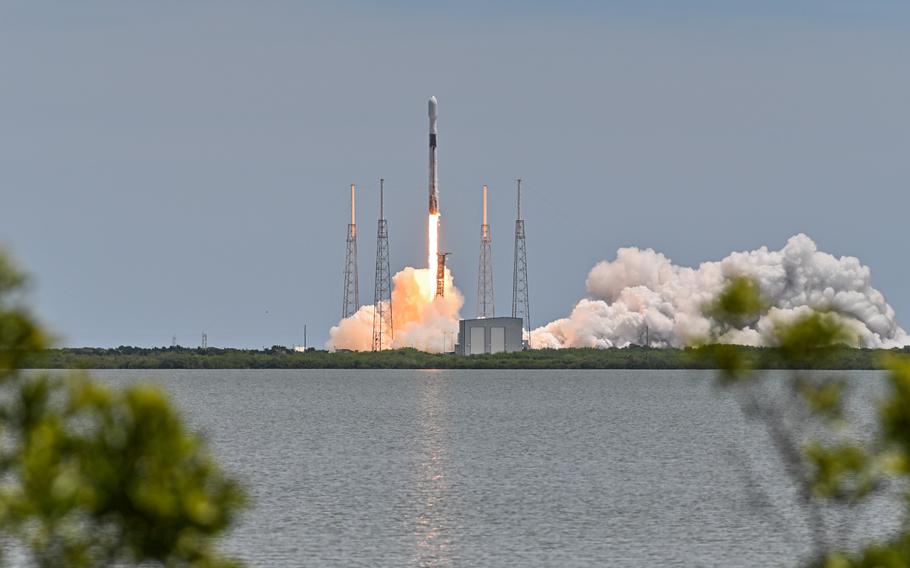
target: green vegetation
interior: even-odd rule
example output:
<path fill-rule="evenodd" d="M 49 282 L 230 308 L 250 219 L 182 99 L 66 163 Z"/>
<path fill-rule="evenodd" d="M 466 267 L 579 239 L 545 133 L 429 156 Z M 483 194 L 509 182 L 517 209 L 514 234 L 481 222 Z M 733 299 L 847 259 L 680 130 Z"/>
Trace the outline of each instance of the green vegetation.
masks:
<path fill-rule="evenodd" d="M 88 567 L 122 565 L 216 568 L 239 564 L 218 554 L 214 543 L 232 523 L 245 498 L 239 486 L 218 468 L 199 437 L 189 432 L 161 390 L 145 384 L 115 391 L 75 372 L 63 376 L 20 372 L 24 363 L 46 349 L 46 336 L 18 297 L 25 280 L 0 251 L 0 541 L 5 546 L 15 541 L 30 554 L 30 564 L 42 567 Z M 4 564 L 4 549 L 0 547 L 0 564 Z"/>
<path fill-rule="evenodd" d="M 536 350 L 507 354 L 464 356 L 425 353 L 411 348 L 378 352 L 330 352 L 311 350 L 305 353 L 276 346 L 265 350 L 172 347 L 162 348 L 121 347 L 112 349 L 88 348 L 51 349 L 29 359 L 27 365 L 33 368 L 56 369 L 297 369 L 313 368 L 334 369 L 696 369 L 713 368 L 717 364 L 703 356 L 709 347 L 686 349 L 663 349 L 649 348 Z M 777 348 L 727 347 L 740 357 L 764 368 L 881 369 L 881 354 L 901 352 L 840 347 L 829 353 L 826 359 L 784 356 Z"/>
<path fill-rule="evenodd" d="M 711 346 L 700 351 L 720 372 L 720 383 L 735 396 L 745 414 L 762 425 L 796 490 L 799 508 L 810 531 L 813 550 L 810 566 L 823 568 L 872 567 L 893 568 L 910 566 L 910 470 L 910 358 L 891 354 L 881 361 L 888 372 L 886 393 L 879 403 L 876 427 L 861 424 L 846 409 L 850 407 L 851 385 L 841 376 L 795 370 L 782 379 L 779 374 L 770 375 L 759 370 L 767 366 L 762 357 L 747 357 L 742 350 L 726 346 Z M 843 356 L 843 343 L 853 343 L 853 337 L 836 312 L 813 312 L 775 329 L 775 361 L 787 363 L 794 367 L 826 367 Z M 889 539 L 848 551 L 843 536 L 857 530 L 864 508 L 873 496 L 899 500 L 904 510 L 898 532 Z M 754 318 L 765 306 L 756 286 L 743 279 L 733 280 L 711 309 L 729 327 Z M 709 344 L 716 336 L 705 339 Z"/>

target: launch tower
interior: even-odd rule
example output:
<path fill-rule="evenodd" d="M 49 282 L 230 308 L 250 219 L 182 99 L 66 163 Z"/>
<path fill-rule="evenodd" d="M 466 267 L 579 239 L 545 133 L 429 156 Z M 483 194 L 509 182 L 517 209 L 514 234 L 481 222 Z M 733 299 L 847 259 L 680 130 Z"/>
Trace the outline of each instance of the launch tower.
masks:
<path fill-rule="evenodd" d="M 527 259 L 524 221 L 521 214 L 521 179 L 517 179 L 517 217 L 515 225 L 514 259 L 513 272 L 512 318 L 522 318 L 522 326 L 526 333 L 530 333 L 529 299 L 528 290 Z"/>
<path fill-rule="evenodd" d="M 377 234 L 373 320 L 372 351 L 378 351 L 390 348 L 393 340 L 393 326 L 388 231 L 388 225 L 384 215 L 384 180 L 380 178 L 380 214 L 378 222 Z"/>
<path fill-rule="evenodd" d="M 490 230 L 487 220 L 487 197 L 488 187 L 483 185 L 483 221 L 481 227 L 481 241 L 480 248 L 476 318 L 482 318 L 495 317 L 494 301 L 491 245 L 492 242 Z"/>
<path fill-rule="evenodd" d="M 444 297 L 445 293 L 445 270 L 446 258 L 452 254 L 448 252 L 438 252 L 437 257 L 436 290 L 435 297 Z"/>
<path fill-rule="evenodd" d="M 347 245 L 344 275 L 344 293 L 342 318 L 348 318 L 356 312 L 359 306 L 359 286 L 357 264 L 357 246 L 355 212 L 355 185 L 351 183 L 351 220 L 347 232 Z"/>

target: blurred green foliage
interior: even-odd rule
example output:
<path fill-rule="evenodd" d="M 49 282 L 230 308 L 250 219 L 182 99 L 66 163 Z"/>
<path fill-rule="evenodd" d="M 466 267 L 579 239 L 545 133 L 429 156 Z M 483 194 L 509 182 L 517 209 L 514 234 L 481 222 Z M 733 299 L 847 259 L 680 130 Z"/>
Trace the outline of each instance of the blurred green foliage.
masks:
<path fill-rule="evenodd" d="M 877 415 L 879 428 L 860 439 L 846 427 L 848 420 L 845 411 L 850 390 L 847 380 L 799 370 L 826 368 L 856 340 L 838 314 L 833 312 L 808 312 L 794 320 L 778 325 L 774 332 L 775 348 L 750 358 L 743 349 L 713 345 L 701 351 L 720 372 L 720 384 L 732 389 L 747 415 L 763 422 L 787 472 L 797 487 L 813 538 L 814 555 L 810 565 L 828 568 L 853 567 L 910 567 L 910 527 L 904 521 L 902 530 L 889 541 L 872 543 L 859 550 L 844 550 L 845 543 L 832 534 L 826 522 L 826 507 L 858 507 L 872 495 L 891 487 L 889 495 L 901 499 L 905 517 L 910 516 L 910 415 L 910 357 L 893 355 L 883 358 L 881 364 L 888 372 L 888 388 Z M 750 321 L 766 308 L 757 286 L 740 277 L 732 280 L 720 297 L 705 309 L 724 323 Z M 767 368 L 797 368 L 779 385 L 780 374 L 773 380 L 759 370 Z M 710 337 L 701 341 L 709 345 L 727 330 L 724 324 Z"/>
<path fill-rule="evenodd" d="M 18 541 L 30 555 L 34 564 L 43 567 L 87 567 L 152 563 L 167 566 L 218 567 L 239 566 L 236 562 L 217 554 L 215 540 L 229 527 L 244 503 L 242 488 L 219 469 L 200 438 L 188 431 L 162 391 L 153 386 L 139 385 L 120 390 L 111 389 L 80 374 L 55 374 L 21 373 L 24 361 L 45 349 L 47 339 L 19 298 L 25 279 L 0 252 L 0 535 L 7 542 Z"/>
<path fill-rule="evenodd" d="M 760 314 L 767 309 L 767 304 L 761 296 L 758 287 L 750 278 L 735 278 L 730 281 L 722 294 L 710 305 L 705 307 L 704 312 L 726 328 L 742 328 L 757 320 Z"/>

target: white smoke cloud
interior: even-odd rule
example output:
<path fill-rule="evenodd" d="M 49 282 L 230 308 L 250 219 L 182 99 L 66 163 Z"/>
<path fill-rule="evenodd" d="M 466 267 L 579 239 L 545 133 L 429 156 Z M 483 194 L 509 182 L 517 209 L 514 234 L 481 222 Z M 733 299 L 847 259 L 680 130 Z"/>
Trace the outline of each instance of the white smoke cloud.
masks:
<path fill-rule="evenodd" d="M 836 257 L 817 250 L 816 244 L 803 233 L 789 239 L 781 251 L 769 251 L 766 246 L 754 251 L 733 253 L 721 261 L 703 263 L 697 269 L 675 265 L 662 254 L 650 249 L 620 248 L 616 260 L 599 262 L 589 273 L 586 284 L 590 297 L 578 302 L 570 315 L 533 330 L 530 341 L 533 348 L 598 347 L 623 347 L 644 342 L 646 326 L 649 333 L 651 345 L 680 347 L 716 329 L 716 322 L 702 314 L 703 308 L 721 292 L 730 278 L 744 276 L 754 280 L 771 306 L 752 326 L 729 331 L 720 338 L 723 342 L 750 345 L 772 344 L 774 327 L 816 309 L 836 311 L 855 334 L 860 346 L 888 348 L 910 344 L 910 337 L 897 323 L 894 312 L 881 293 L 872 287 L 870 270 L 853 257 Z"/>
<path fill-rule="evenodd" d="M 457 336 L 460 317 L 459 312 L 465 299 L 454 285 L 451 271 L 446 267 L 445 278 L 445 297 L 435 297 L 436 278 L 430 270 L 407 267 L 393 276 L 392 305 L 392 314 L 394 330 L 393 348 L 410 347 L 429 352 L 439 352 L 453 349 Z M 342 320 L 330 330 L 330 339 L 326 347 L 331 350 L 346 349 L 357 351 L 369 351 L 372 347 L 373 305 L 361 306 L 355 314 Z"/>

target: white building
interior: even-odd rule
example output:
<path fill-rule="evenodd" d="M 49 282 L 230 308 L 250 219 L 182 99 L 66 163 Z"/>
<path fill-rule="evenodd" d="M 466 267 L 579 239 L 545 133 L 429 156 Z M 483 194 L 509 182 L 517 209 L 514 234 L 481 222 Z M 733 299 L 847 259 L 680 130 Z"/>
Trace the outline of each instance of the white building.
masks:
<path fill-rule="evenodd" d="M 471 355 L 521 351 L 523 347 L 522 326 L 523 318 L 501 317 L 461 320 L 459 326 L 458 344 L 455 353 L 463 355 Z"/>

